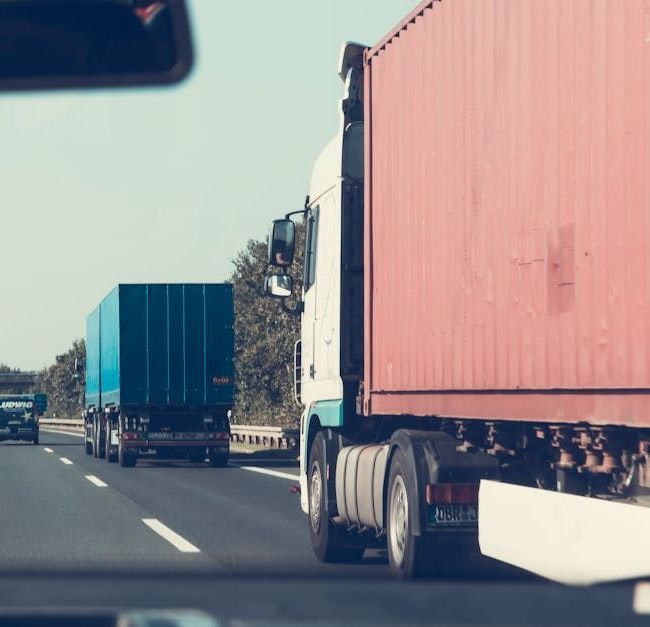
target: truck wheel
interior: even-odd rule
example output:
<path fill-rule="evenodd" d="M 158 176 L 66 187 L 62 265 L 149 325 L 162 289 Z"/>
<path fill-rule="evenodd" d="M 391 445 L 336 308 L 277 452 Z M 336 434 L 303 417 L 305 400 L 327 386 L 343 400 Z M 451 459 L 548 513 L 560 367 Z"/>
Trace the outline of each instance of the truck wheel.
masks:
<path fill-rule="evenodd" d="M 208 449 L 208 463 L 210 467 L 223 467 L 227 466 L 228 462 L 228 453 L 221 453 L 219 449 Z"/>
<path fill-rule="evenodd" d="M 436 564 L 435 537 L 427 534 L 415 536 L 412 531 L 413 527 L 414 501 L 417 497 L 412 488 L 413 482 L 402 450 L 398 448 L 394 453 L 391 463 L 389 477 L 387 507 L 387 540 L 390 571 L 399 578 L 408 579 L 432 576 L 436 574 Z"/>
<path fill-rule="evenodd" d="M 308 492 L 309 512 L 309 528 L 312 547 L 317 558 L 322 562 L 335 562 L 339 563 L 348 562 L 357 562 L 362 558 L 365 548 L 361 546 L 351 546 L 344 533 L 335 526 L 330 520 L 326 510 L 325 497 L 325 467 L 323 440 L 326 438 L 323 432 L 318 432 L 312 445 L 309 458 Z"/>
<path fill-rule="evenodd" d="M 92 451 L 93 457 L 98 458 L 99 456 L 98 430 L 98 421 L 96 418 L 93 422 L 92 439 Z"/>
<path fill-rule="evenodd" d="M 96 458 L 100 458 L 104 457 L 105 453 L 105 447 L 102 447 L 102 429 L 101 420 L 97 417 L 94 422 L 93 437 L 93 456 Z"/>
<path fill-rule="evenodd" d="M 104 453 L 105 453 L 105 458 L 109 463 L 113 463 L 117 461 L 117 453 L 112 450 L 110 443 L 110 425 L 107 420 L 106 427 L 106 436 L 105 434 L 106 441 Z"/>
<path fill-rule="evenodd" d="M 118 461 L 120 467 L 134 467 L 137 462 L 137 454 L 132 453 L 126 450 L 122 444 L 122 441 L 118 445 Z"/>

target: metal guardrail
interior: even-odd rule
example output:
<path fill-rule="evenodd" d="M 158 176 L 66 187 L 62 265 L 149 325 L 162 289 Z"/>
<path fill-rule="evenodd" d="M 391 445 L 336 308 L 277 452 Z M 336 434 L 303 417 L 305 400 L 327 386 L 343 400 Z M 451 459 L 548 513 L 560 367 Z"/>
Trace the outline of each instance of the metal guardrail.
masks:
<path fill-rule="evenodd" d="M 39 418 L 39 424 L 41 425 L 50 426 L 60 428 L 65 428 L 76 431 L 80 431 L 83 430 L 84 421 L 80 419 L 69 420 L 57 419 L 51 419 Z"/>
<path fill-rule="evenodd" d="M 289 449 L 293 449 L 298 447 L 299 437 L 299 430 L 290 428 L 248 425 L 231 425 L 231 442 L 262 446 L 266 448 Z"/>
<path fill-rule="evenodd" d="M 299 430 L 290 428 L 250 425 L 231 425 L 231 442 L 278 449 L 292 449 L 297 448 L 299 440 Z M 46 419 L 42 418 L 38 421 L 41 425 L 78 431 L 83 430 L 83 420 L 79 419 L 68 420 L 58 419 Z"/>

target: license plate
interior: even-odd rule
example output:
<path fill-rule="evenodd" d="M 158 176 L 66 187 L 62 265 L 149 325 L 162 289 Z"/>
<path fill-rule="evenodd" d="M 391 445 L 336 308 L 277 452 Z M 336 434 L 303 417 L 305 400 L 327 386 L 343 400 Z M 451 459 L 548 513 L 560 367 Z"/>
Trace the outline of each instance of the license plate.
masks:
<path fill-rule="evenodd" d="M 174 435 L 173 433 L 157 432 L 151 432 L 147 434 L 147 439 L 152 440 L 169 440 L 173 439 Z"/>
<path fill-rule="evenodd" d="M 205 434 L 189 433 L 178 433 L 158 432 L 148 433 L 148 440 L 201 440 L 206 438 Z"/>
<path fill-rule="evenodd" d="M 454 504 L 446 504 L 444 505 L 433 505 L 429 507 L 429 523 L 436 526 L 456 526 L 475 525 L 478 520 L 478 505 Z"/>

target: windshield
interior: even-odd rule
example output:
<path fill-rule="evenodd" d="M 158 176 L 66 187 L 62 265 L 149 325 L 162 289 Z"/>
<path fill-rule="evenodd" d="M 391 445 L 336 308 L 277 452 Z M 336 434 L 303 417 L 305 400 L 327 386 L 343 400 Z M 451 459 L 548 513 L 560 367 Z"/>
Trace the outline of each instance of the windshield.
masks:
<path fill-rule="evenodd" d="M 630 59 L 647 53 L 634 47 L 636 14 L 630 7 L 625 28 L 609 31 L 611 63 L 634 67 L 617 75 L 597 53 L 593 68 L 579 49 L 595 51 L 606 17 L 519 12 L 504 2 L 384 0 L 188 1 L 196 63 L 188 79 L 173 87 L 26 92 L 0 96 L 3 281 L 0 315 L 0 623 L 5 611 L 188 608 L 235 621 L 386 624 L 630 624 L 650 613 L 650 592 L 637 580 L 650 576 L 647 536 L 650 446 L 645 346 L 646 292 L 631 279 L 643 268 L 644 186 L 644 79 Z M 268 265 L 268 226 L 278 218 L 295 221 L 295 256 L 289 267 Z M 635 253 L 634 271 L 608 265 L 605 250 Z M 265 279 L 287 273 L 290 295 L 268 296 Z M 603 194 L 628 212 L 614 225 L 598 203 Z M 553 40 L 524 44 L 538 19 L 554 32 Z M 155 21 L 159 2 L 134 2 L 138 17 Z M 611 77 L 601 89 L 588 82 L 600 73 Z M 173 34 L 167 21 L 159 43 Z"/>

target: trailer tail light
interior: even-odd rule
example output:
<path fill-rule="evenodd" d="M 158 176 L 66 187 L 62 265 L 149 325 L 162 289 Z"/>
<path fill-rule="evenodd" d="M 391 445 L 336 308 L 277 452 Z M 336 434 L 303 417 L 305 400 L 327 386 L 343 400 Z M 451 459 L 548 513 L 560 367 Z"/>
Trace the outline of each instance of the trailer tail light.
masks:
<path fill-rule="evenodd" d="M 209 439 L 212 440 L 229 440 L 229 434 L 226 432 L 214 432 L 209 434 Z"/>
<path fill-rule="evenodd" d="M 134 432 L 125 432 L 123 433 L 122 434 L 122 439 L 126 441 L 127 440 L 137 440 L 138 438 L 138 434 Z"/>
<path fill-rule="evenodd" d="M 428 505 L 439 504 L 478 504 L 479 484 L 427 484 L 425 490 L 426 501 Z"/>

